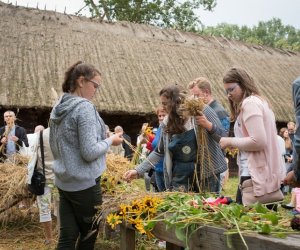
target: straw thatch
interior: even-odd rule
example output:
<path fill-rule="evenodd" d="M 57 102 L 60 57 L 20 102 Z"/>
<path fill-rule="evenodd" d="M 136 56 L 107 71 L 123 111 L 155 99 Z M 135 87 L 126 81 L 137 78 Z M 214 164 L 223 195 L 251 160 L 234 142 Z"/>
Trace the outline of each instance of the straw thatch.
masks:
<path fill-rule="evenodd" d="M 286 121 L 294 119 L 290 83 L 300 74 L 300 54 L 281 50 L 251 45 L 220 38 L 199 36 L 191 33 L 186 33 L 174 30 L 165 30 L 150 26 L 127 23 L 99 23 L 84 17 L 79 17 L 47 11 L 13 6 L 0 2 L 0 28 L 1 32 L 0 47 L 0 84 L 1 88 L 0 97 L 2 106 L 49 108 L 53 105 L 51 88 L 55 89 L 59 94 L 64 72 L 68 66 L 79 59 L 95 64 L 103 74 L 103 85 L 94 100 L 98 110 L 113 114 L 151 114 L 158 103 L 158 91 L 168 83 L 176 82 L 185 85 L 191 80 L 200 76 L 208 77 L 212 81 L 215 95 L 222 103 L 227 105 L 226 97 L 223 93 L 222 76 L 229 67 L 238 66 L 246 68 L 254 77 L 264 95 L 271 101 L 278 121 Z"/>

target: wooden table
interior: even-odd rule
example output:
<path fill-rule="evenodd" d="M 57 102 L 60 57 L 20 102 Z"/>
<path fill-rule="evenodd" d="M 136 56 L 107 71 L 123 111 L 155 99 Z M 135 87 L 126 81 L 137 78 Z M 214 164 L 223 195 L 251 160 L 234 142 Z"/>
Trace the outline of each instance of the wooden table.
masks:
<path fill-rule="evenodd" d="M 246 248 L 238 234 L 230 235 L 232 248 L 227 245 L 227 237 L 224 233 L 225 229 L 208 226 L 203 226 L 190 237 L 188 243 L 190 250 L 196 250 L 200 249 L 207 250 L 244 250 Z M 255 233 L 251 234 L 245 234 L 243 235 L 249 250 L 291 250 L 300 249 L 300 234 L 292 234 L 285 238 L 278 238 L 269 236 L 265 236 Z M 166 250 L 177 250 L 184 249 L 181 247 L 186 247 L 185 243 L 177 238 L 175 234 L 175 229 L 166 231 L 166 225 L 162 222 L 158 222 L 152 232 L 157 238 L 166 241 Z M 121 224 L 121 237 L 120 250 L 135 250 L 135 230 L 131 227 Z"/>

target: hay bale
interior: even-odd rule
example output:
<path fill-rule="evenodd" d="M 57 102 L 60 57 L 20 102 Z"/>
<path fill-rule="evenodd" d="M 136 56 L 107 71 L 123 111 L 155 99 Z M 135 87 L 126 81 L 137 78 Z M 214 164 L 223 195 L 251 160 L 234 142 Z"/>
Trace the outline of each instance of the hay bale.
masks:
<path fill-rule="evenodd" d="M 0 213 L 4 212 L 24 199 L 31 197 L 30 193 L 28 192 L 26 187 L 27 179 L 27 166 L 23 163 L 18 165 L 12 162 L 8 161 L 0 164 L 0 194 L 1 198 L 0 203 Z"/>

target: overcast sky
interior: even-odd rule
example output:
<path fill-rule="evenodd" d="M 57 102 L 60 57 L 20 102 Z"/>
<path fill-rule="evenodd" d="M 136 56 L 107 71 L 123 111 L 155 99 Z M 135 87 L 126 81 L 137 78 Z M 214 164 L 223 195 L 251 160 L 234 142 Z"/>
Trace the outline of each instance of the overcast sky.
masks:
<path fill-rule="evenodd" d="M 267 21 L 274 17 L 280 18 L 285 26 L 289 24 L 300 30 L 300 0 L 217 0 L 217 5 L 213 12 L 200 10 L 199 12 L 202 23 L 206 26 L 214 26 L 219 23 L 224 22 L 232 24 L 245 25 L 250 26 L 257 25 L 259 21 Z M 64 12 L 65 8 L 67 13 L 73 14 L 80 9 L 85 6 L 85 5 L 83 0 L 18 0 L 14 1 L 8 0 L 1 0 L 7 2 L 16 3 L 23 6 L 36 7 L 38 2 L 39 9 L 44 9 L 45 5 L 47 10 L 54 10 L 55 8 L 59 12 Z M 87 9 L 84 13 L 88 13 Z"/>

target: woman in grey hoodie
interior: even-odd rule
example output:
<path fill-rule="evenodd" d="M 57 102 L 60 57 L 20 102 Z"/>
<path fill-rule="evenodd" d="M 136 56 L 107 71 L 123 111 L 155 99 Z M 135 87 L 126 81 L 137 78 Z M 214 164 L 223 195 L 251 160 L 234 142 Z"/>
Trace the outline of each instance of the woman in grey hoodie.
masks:
<path fill-rule="evenodd" d="M 65 74 L 65 78 L 62 87 L 64 93 L 52 110 L 50 118 L 50 136 L 49 140 L 54 159 L 53 169 L 55 174 L 55 183 L 58 188 L 60 200 L 59 211 L 61 223 L 58 245 L 57 249 L 75 249 L 75 244 L 77 249 L 93 249 L 97 235 L 97 229 L 95 224 L 93 227 L 93 218 L 96 212 L 95 206 L 101 204 L 101 199 L 100 178 L 106 167 L 105 155 L 111 145 L 119 145 L 123 141 L 121 133 L 115 134 L 106 139 L 105 126 L 95 107 L 90 101 L 92 99 L 101 83 L 101 73 L 93 66 L 79 61 L 68 69 Z"/>

